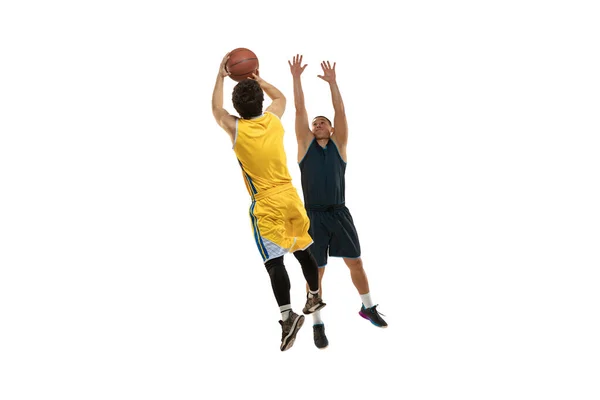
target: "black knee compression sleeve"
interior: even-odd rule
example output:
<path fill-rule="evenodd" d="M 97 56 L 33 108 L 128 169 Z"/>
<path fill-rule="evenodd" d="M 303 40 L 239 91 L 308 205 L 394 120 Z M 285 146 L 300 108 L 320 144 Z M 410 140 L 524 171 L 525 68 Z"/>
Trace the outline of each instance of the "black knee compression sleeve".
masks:
<path fill-rule="evenodd" d="M 290 281 L 283 262 L 283 256 L 282 256 L 269 260 L 264 264 L 270 277 L 272 288 L 277 302 L 279 306 L 287 305 L 291 303 L 290 296 Z"/>
<path fill-rule="evenodd" d="M 318 277 L 318 266 L 316 260 L 309 250 L 301 250 L 293 253 L 296 258 L 300 263 L 302 268 L 303 274 L 308 284 L 311 291 L 315 291 L 319 290 Z"/>

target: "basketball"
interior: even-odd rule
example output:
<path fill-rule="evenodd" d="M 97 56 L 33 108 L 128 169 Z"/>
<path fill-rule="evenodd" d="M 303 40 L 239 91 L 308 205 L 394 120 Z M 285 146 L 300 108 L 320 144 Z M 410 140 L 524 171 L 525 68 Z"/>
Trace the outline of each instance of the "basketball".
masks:
<path fill-rule="evenodd" d="M 236 48 L 230 52 L 230 55 L 226 65 L 226 69 L 230 74 L 230 78 L 238 82 L 252 76 L 252 74 L 256 72 L 259 66 L 258 58 L 254 52 L 246 48 Z"/>

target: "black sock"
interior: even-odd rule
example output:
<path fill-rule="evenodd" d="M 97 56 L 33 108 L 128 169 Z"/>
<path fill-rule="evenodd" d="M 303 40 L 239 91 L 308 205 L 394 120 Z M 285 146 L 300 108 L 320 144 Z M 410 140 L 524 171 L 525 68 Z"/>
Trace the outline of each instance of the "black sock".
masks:
<path fill-rule="evenodd" d="M 309 250 L 300 250 L 293 253 L 296 258 L 300 263 L 302 268 L 303 274 L 309 286 L 310 290 L 314 292 L 318 292 L 319 288 L 319 279 L 318 266 L 316 261 L 314 257 Z"/>

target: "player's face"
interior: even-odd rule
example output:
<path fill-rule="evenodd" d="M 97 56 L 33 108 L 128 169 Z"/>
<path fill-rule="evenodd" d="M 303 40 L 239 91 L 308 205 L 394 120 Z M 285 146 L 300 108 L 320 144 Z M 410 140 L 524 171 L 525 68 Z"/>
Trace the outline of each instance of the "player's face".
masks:
<path fill-rule="evenodd" d="M 314 135 L 317 139 L 324 139 L 330 137 L 332 128 L 328 121 L 324 118 L 317 117 L 312 123 L 312 131 Z"/>

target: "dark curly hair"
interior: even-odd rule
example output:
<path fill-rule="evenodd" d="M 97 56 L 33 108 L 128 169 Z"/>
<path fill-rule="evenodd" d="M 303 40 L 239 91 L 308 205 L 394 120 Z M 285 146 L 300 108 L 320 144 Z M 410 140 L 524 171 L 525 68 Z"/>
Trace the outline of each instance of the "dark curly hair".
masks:
<path fill-rule="evenodd" d="M 232 99 L 233 105 L 240 117 L 246 119 L 256 117 L 261 115 L 263 110 L 264 93 L 258 82 L 252 79 L 244 79 L 235 86 L 233 90 Z"/>

